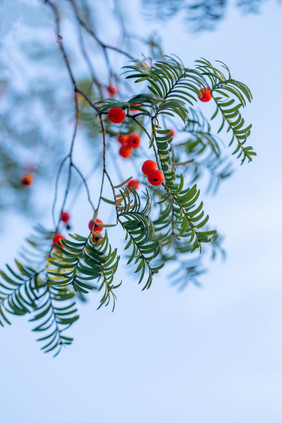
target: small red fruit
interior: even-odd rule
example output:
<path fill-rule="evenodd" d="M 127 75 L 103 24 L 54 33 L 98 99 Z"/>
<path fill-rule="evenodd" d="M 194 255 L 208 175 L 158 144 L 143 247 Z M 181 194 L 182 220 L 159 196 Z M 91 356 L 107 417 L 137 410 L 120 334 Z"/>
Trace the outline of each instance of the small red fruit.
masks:
<path fill-rule="evenodd" d="M 98 243 L 101 241 L 102 241 L 102 235 L 100 231 L 95 230 L 95 233 L 92 233 L 92 238 L 93 242 Z"/>
<path fill-rule="evenodd" d="M 140 145 L 141 140 L 139 135 L 135 133 L 128 135 L 128 139 L 127 142 L 130 147 L 134 149 L 137 149 Z"/>
<path fill-rule="evenodd" d="M 103 224 L 103 223 L 100 219 L 96 219 L 94 231 L 95 229 L 95 232 L 101 232 L 103 230 L 103 226 L 97 226 L 100 224 L 104 225 Z M 88 226 L 90 231 L 92 231 L 93 226 L 94 222 L 95 221 L 91 220 L 90 221 Z"/>
<path fill-rule="evenodd" d="M 164 180 L 164 175 L 162 171 L 158 170 L 153 170 L 149 172 L 148 177 L 148 182 L 152 185 L 157 186 L 162 184 Z"/>
<path fill-rule="evenodd" d="M 156 162 L 155 162 L 151 160 L 146 160 L 143 164 L 142 168 L 142 172 L 147 176 L 148 176 L 149 172 L 157 169 L 157 165 Z"/>
<path fill-rule="evenodd" d="M 54 235 L 52 239 L 53 247 L 57 248 L 56 247 L 56 245 L 58 245 L 63 248 L 65 247 L 61 244 L 60 240 L 63 239 L 65 239 L 65 237 L 61 234 L 58 233 Z"/>
<path fill-rule="evenodd" d="M 129 158 L 131 156 L 132 152 L 131 146 L 130 148 L 127 144 L 125 144 L 121 146 L 119 150 L 119 154 L 124 158 Z"/>
<path fill-rule="evenodd" d="M 129 181 L 127 185 L 129 187 L 133 186 L 135 189 L 136 190 L 137 190 L 139 186 L 139 181 L 137 180 L 133 180 L 133 179 Z"/>
<path fill-rule="evenodd" d="M 118 95 L 119 90 L 117 85 L 109 85 L 106 87 L 107 93 L 108 93 L 110 97 L 114 97 L 117 93 Z"/>
<path fill-rule="evenodd" d="M 33 184 L 34 179 L 32 175 L 30 174 L 25 174 L 21 179 L 21 181 L 22 185 L 27 186 L 29 186 Z"/>
<path fill-rule="evenodd" d="M 68 212 L 62 211 L 61 215 L 61 219 L 60 220 L 67 224 L 69 222 L 70 218 L 70 214 Z"/>
<path fill-rule="evenodd" d="M 204 88 L 200 89 L 200 91 L 202 95 L 201 97 L 199 96 L 198 96 L 200 100 L 200 101 L 205 102 L 207 102 L 211 100 L 212 96 L 212 94 L 210 88 L 206 87 L 208 88 Z"/>
<path fill-rule="evenodd" d="M 122 108 L 116 107 L 112 108 L 108 111 L 108 117 L 112 122 L 117 124 L 123 122 L 126 116 L 126 115 L 125 111 Z"/>
<path fill-rule="evenodd" d="M 122 134 L 124 135 L 119 135 L 121 136 L 117 137 L 118 142 L 120 142 L 122 144 L 126 144 L 128 139 L 128 135 Z"/>

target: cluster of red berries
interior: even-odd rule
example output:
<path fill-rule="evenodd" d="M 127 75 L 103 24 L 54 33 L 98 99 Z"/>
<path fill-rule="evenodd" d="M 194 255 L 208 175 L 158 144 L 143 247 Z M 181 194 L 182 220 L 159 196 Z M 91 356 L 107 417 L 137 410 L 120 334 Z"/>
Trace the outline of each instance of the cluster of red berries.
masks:
<path fill-rule="evenodd" d="M 131 134 L 126 134 L 120 135 L 117 139 L 121 144 L 119 152 L 120 155 L 125 158 L 129 158 L 132 153 L 132 149 L 137 149 L 140 145 L 141 140 L 139 135 L 135 133 Z M 158 186 L 162 184 L 164 180 L 164 175 L 162 171 L 158 170 L 156 162 L 147 159 L 143 164 L 142 171 L 148 178 L 149 183 L 154 186 Z M 103 223 L 100 219 L 96 219 L 94 222 L 93 219 L 89 222 L 88 227 L 92 234 L 92 238 L 93 242 L 98 243 L 102 240 Z M 108 110 L 108 117 L 114 124 L 122 123 L 126 117 L 126 112 L 121 108 L 115 107 Z M 209 102 L 213 96 L 209 87 L 200 89 L 201 95 L 199 98 L 201 102 Z M 53 243 L 53 247 L 57 248 L 56 245 L 63 247 L 61 240 L 66 238 L 62 234 L 56 233 L 53 237 L 52 241 Z M 22 176 L 21 183 L 27 187 L 33 183 L 33 176 L 29 173 Z M 106 87 L 106 89 L 109 95 L 113 98 L 118 92 L 118 87 L 114 85 L 110 85 Z M 61 214 L 61 221 L 68 225 L 70 220 L 70 216 L 68 212 L 63 211 Z M 127 186 L 129 187 L 133 186 L 137 190 L 139 186 L 139 181 L 133 179 L 128 182 Z M 173 138 L 175 135 L 174 131 L 169 130 Z M 131 111 L 136 111 L 132 107 Z"/>
<path fill-rule="evenodd" d="M 200 100 L 200 101 L 205 102 L 207 102 L 211 100 L 212 98 L 212 94 L 210 88 L 206 87 L 208 88 L 204 88 L 200 89 L 200 91 L 202 95 L 200 96 L 198 96 Z"/>
<path fill-rule="evenodd" d="M 139 148 L 141 140 L 140 135 L 135 133 L 132 133 L 132 134 L 125 135 L 127 134 L 121 135 L 116 139 L 121 143 L 121 146 L 119 150 L 119 154 L 124 158 L 128 158 L 130 157 L 132 153 L 132 149 L 136 149 Z"/>
<path fill-rule="evenodd" d="M 118 137 L 117 140 L 122 144 L 119 150 L 119 154 L 124 158 L 128 158 L 130 157 L 132 153 L 132 149 L 136 149 L 140 146 L 140 142 L 141 140 L 139 135 L 134 133 L 132 134 L 125 134 Z M 117 124 L 123 122 L 126 117 L 126 113 L 123 109 L 118 107 L 111 108 L 108 112 L 108 117 L 112 122 Z"/>
<path fill-rule="evenodd" d="M 157 163 L 151 160 L 148 160 L 143 163 L 142 170 L 142 172 L 148 177 L 148 181 L 151 185 L 158 186 L 162 184 L 164 180 L 164 176 L 163 172 L 157 169 Z M 132 186 L 137 190 L 139 186 L 139 181 L 133 179 L 128 182 L 127 186 L 130 187 Z"/>
<path fill-rule="evenodd" d="M 142 168 L 142 172 L 148 177 L 148 181 L 151 185 L 156 186 L 158 186 L 162 184 L 164 180 L 164 176 L 163 172 L 157 169 L 157 163 L 151 160 L 146 160 L 143 164 Z"/>
<path fill-rule="evenodd" d="M 97 243 L 101 241 L 102 240 L 102 236 L 101 232 L 103 231 L 103 223 L 100 219 L 96 219 L 95 224 L 93 220 L 90 220 L 88 225 L 89 229 L 92 233 L 92 238 L 93 242 Z M 56 245 L 58 245 L 62 248 L 65 248 L 64 247 L 61 242 L 62 239 L 67 239 L 62 235 L 63 234 L 57 233 L 53 236 L 52 241 L 52 243 L 53 247 L 57 249 Z M 69 223 L 70 217 L 69 213 L 65 212 L 62 212 L 61 217 L 61 221 L 62 221 L 67 224 Z"/>

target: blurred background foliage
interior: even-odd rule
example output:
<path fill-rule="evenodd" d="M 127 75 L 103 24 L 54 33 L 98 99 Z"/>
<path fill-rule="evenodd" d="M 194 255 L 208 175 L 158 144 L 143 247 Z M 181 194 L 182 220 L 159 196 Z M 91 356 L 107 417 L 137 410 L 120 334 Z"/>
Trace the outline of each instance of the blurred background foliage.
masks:
<path fill-rule="evenodd" d="M 176 15 L 180 13 L 184 15 L 183 19 L 186 26 L 189 31 L 198 32 L 209 30 L 214 30 L 218 24 L 225 16 L 230 6 L 236 6 L 244 13 L 257 13 L 260 11 L 263 4 L 267 3 L 268 0 L 237 0 L 234 2 L 226 0 L 149 0 L 151 1 L 142 0 L 146 17 L 153 19 L 166 20 L 176 16 Z"/>
<path fill-rule="evenodd" d="M 33 218 L 38 210 L 33 194 L 33 190 L 21 185 L 21 177 L 26 173 L 32 172 L 35 176 L 35 187 L 42 190 L 49 182 L 66 150 L 73 120 L 73 109 L 71 89 L 59 50 L 54 42 L 54 24 L 50 11 L 40 0 L 29 3 L 22 0 L 22 11 L 30 8 L 30 19 L 21 19 L 21 9 L 14 11 L 8 19 L 1 22 L 3 38 L 0 47 L 1 70 L 0 75 L 0 212 L 11 210 L 20 210 Z M 88 91 L 93 100 L 109 96 L 105 87 L 112 84 L 119 85 L 119 100 L 126 100 L 128 93 L 134 94 L 133 88 L 120 76 L 120 67 L 127 62 L 126 57 L 112 51 L 108 54 L 110 63 L 105 63 L 103 49 L 86 33 L 82 34 L 80 26 L 73 18 L 74 12 L 71 2 L 60 0 L 56 2 L 60 9 L 63 32 L 70 32 L 76 35 L 67 47 L 70 58 L 74 66 L 80 86 Z M 155 60 L 163 55 L 160 37 L 155 32 L 144 38 L 142 34 L 134 33 L 128 23 L 128 13 L 125 2 L 118 1 L 92 2 L 80 0 L 78 6 L 81 18 L 103 37 L 104 41 L 122 48 L 134 56 L 141 51 L 145 55 Z M 184 28 L 188 31 L 214 30 L 232 2 L 225 0 L 140 0 L 140 17 L 155 20 L 168 20 L 178 14 L 185 16 Z M 207 186 L 210 192 L 215 192 L 220 181 L 230 176 L 233 168 L 228 160 L 215 161 L 198 159 L 188 168 L 191 175 L 191 181 L 196 181 L 206 170 L 211 176 Z M 102 144 L 96 139 L 98 132 L 97 122 L 91 118 L 91 112 L 85 101 L 81 98 L 81 116 L 80 128 L 84 143 L 81 143 L 81 149 L 89 149 L 98 155 Z M 234 4 L 245 13 L 258 13 L 267 0 L 237 0 Z M 192 142 L 182 144 L 192 157 L 199 145 Z M 109 15 L 110 26 L 100 17 Z M 136 130 L 136 125 L 132 121 L 129 130 Z M 86 49 L 91 51 L 91 58 L 87 57 Z M 114 148 L 110 155 L 115 162 Z M 90 175 L 93 165 L 87 170 Z M 191 134 L 195 141 L 197 136 Z"/>

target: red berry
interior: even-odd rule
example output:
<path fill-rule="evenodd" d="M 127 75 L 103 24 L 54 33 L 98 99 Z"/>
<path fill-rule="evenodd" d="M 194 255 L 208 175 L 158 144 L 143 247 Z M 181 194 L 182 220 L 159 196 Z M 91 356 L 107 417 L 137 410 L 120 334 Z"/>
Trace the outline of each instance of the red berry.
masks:
<path fill-rule="evenodd" d="M 103 223 L 100 219 L 96 219 L 94 231 L 95 229 L 95 232 L 101 232 L 103 230 L 103 226 L 99 226 L 98 225 L 98 224 L 102 224 L 103 225 Z M 90 231 L 92 231 L 93 226 L 94 222 L 95 221 L 91 220 L 90 221 L 88 226 Z"/>
<path fill-rule="evenodd" d="M 63 248 L 65 247 L 61 244 L 60 240 L 63 239 L 65 239 L 65 237 L 61 234 L 58 233 L 54 235 L 52 239 L 53 247 L 57 248 L 56 247 L 56 245 L 58 245 Z"/>
<path fill-rule="evenodd" d="M 21 179 L 21 181 L 22 185 L 27 186 L 28 186 L 32 185 L 34 180 L 32 175 L 30 174 L 25 174 Z"/>
<path fill-rule="evenodd" d="M 130 147 L 134 149 L 136 149 L 140 146 L 140 142 L 141 140 L 139 135 L 135 133 L 128 135 L 128 139 L 127 142 Z"/>
<path fill-rule="evenodd" d="M 157 165 L 156 162 L 155 162 L 151 160 L 146 160 L 143 164 L 142 168 L 142 172 L 147 176 L 148 176 L 149 172 L 153 170 L 155 170 L 157 169 Z"/>
<path fill-rule="evenodd" d="M 65 223 L 68 223 L 70 219 L 70 216 L 68 212 L 62 211 L 61 215 L 61 219 L 59 219 Z"/>
<path fill-rule="evenodd" d="M 117 85 L 108 85 L 106 88 L 107 92 L 110 95 L 108 96 L 114 97 L 117 93 L 118 95 L 119 90 Z"/>
<path fill-rule="evenodd" d="M 124 158 L 129 158 L 131 156 L 132 152 L 131 146 L 130 148 L 127 144 L 125 144 L 121 146 L 119 150 L 119 154 Z"/>
<path fill-rule="evenodd" d="M 170 133 L 173 138 L 175 135 L 175 131 L 171 129 L 169 131 L 169 135 Z"/>
<path fill-rule="evenodd" d="M 112 108 L 108 111 L 108 117 L 112 122 L 117 124 L 123 122 L 126 116 L 126 115 L 125 111 L 122 108 L 116 107 Z"/>
<path fill-rule="evenodd" d="M 149 172 L 148 176 L 148 180 L 151 185 L 157 186 L 162 184 L 164 180 L 164 175 L 162 171 L 158 170 L 153 170 Z"/>
<path fill-rule="evenodd" d="M 133 179 L 129 181 L 127 185 L 129 187 L 133 186 L 135 189 L 136 190 L 137 190 L 139 186 L 139 181 L 137 180 L 133 180 Z"/>
<path fill-rule="evenodd" d="M 122 134 L 124 135 L 119 135 L 121 136 L 117 137 L 118 142 L 120 142 L 122 144 L 126 144 L 128 139 L 128 135 Z"/>
<path fill-rule="evenodd" d="M 102 235 L 100 231 L 95 230 L 95 233 L 92 233 L 92 238 L 93 242 L 98 243 L 102 240 Z"/>
<path fill-rule="evenodd" d="M 211 100 L 212 96 L 212 94 L 210 88 L 206 87 L 208 88 L 204 88 L 200 89 L 200 91 L 202 95 L 201 97 L 199 96 L 198 96 L 200 100 L 200 101 L 205 102 L 207 102 Z"/>

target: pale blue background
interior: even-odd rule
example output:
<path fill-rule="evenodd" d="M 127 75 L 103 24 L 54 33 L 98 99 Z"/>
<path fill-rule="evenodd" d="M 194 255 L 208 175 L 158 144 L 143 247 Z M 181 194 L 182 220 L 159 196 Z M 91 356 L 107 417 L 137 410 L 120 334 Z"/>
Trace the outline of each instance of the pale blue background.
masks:
<path fill-rule="evenodd" d="M 259 155 L 252 164 L 241 167 L 233 178 L 222 186 L 216 198 L 207 198 L 205 207 L 226 236 L 227 262 L 212 265 L 209 273 L 202 278 L 203 288 L 199 289 L 192 286 L 180 294 L 169 286 L 164 277 L 156 280 L 149 291 L 141 292 L 140 287 L 127 277 L 119 291 L 116 311 L 112 314 L 109 309 L 96 310 L 96 300 L 81 308 L 81 318 L 71 331 L 75 338 L 74 344 L 55 359 L 41 353 L 28 324 L 24 319 L 15 319 L 13 327 L 1 329 L 1 345 L 0 352 L 1 374 L 0 403 L 1 423 L 48 423 L 52 422 L 147 423 L 280 423 L 282 419 L 282 320 L 281 245 L 282 235 L 281 96 L 281 23 L 282 9 L 273 2 L 268 2 L 261 15 L 242 18 L 238 11 L 230 10 L 225 21 L 220 24 L 216 32 L 203 34 L 196 37 L 189 35 L 176 19 L 159 28 L 165 37 L 165 51 L 179 55 L 187 64 L 201 56 L 225 61 L 230 67 L 235 77 L 247 83 L 253 91 L 254 101 L 246 111 L 247 120 L 253 122 L 254 127 L 251 141 Z M 1 239 L 1 265 L 12 260 L 18 250 L 18 244 L 30 230 L 30 223 L 15 215 L 9 215 Z M 87 219 L 86 215 L 76 217 L 75 226 L 78 232 Z M 141 29 L 153 25 L 137 19 L 135 24 Z M 124 1 L 133 10 L 137 9 L 137 2 Z"/>

